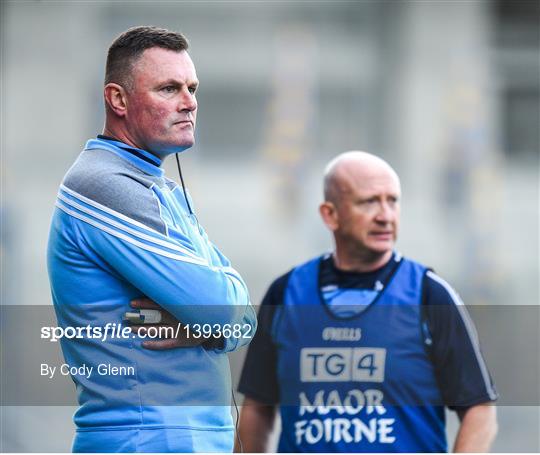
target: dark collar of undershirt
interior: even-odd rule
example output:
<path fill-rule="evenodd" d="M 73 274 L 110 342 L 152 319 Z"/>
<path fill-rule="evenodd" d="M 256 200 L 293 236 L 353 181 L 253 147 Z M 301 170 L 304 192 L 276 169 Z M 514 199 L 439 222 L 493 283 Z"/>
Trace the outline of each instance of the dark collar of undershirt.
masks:
<path fill-rule="evenodd" d="M 334 285 L 340 288 L 363 289 L 374 289 L 378 280 L 382 285 L 386 285 L 392 275 L 396 265 L 396 255 L 394 251 L 391 257 L 387 263 L 378 269 L 370 272 L 361 273 L 341 270 L 336 267 L 333 259 L 333 255 L 329 255 L 322 259 L 320 267 L 319 284 L 320 288 L 331 285 Z"/>

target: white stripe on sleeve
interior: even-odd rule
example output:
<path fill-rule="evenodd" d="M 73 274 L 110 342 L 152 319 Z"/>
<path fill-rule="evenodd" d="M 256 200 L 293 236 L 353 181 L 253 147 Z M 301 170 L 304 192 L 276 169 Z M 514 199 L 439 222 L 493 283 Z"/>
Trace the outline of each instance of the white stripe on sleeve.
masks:
<path fill-rule="evenodd" d="M 173 259 L 208 267 L 208 262 L 201 258 L 193 258 L 172 253 L 149 245 L 145 244 L 125 235 L 102 224 L 68 208 L 64 206 L 61 202 L 57 201 L 55 205 L 61 210 L 70 215 L 107 233 L 145 250 Z"/>
<path fill-rule="evenodd" d="M 481 354 L 479 343 L 479 338 L 473 322 L 468 313 L 463 302 L 457 293 L 447 282 L 431 271 L 427 271 L 426 275 L 438 283 L 442 285 L 449 294 L 459 313 L 464 324 L 473 348 L 482 376 L 486 390 L 489 396 L 494 401 L 497 397 L 492 387 L 487 367 Z"/>

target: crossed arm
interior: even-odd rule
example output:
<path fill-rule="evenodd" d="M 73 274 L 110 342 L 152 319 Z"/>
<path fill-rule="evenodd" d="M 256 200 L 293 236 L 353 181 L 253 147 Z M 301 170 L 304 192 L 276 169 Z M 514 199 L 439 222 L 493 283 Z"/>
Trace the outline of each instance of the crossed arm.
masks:
<path fill-rule="evenodd" d="M 179 336 L 167 338 L 150 340 L 143 341 L 142 346 L 147 349 L 154 350 L 165 350 L 183 347 L 184 348 L 198 346 L 204 342 L 204 338 L 200 337 L 187 338 L 184 330 L 178 331 Z M 161 324 L 153 324 L 153 326 L 159 326 L 163 327 L 172 326 L 174 329 L 180 322 L 173 316 L 154 302 L 146 298 L 142 298 L 131 301 L 131 307 L 135 309 L 148 309 L 159 310 L 161 313 Z M 147 332 L 149 325 L 132 325 L 132 329 L 139 335 L 143 335 Z M 175 333 L 175 329 L 173 331 L 168 333 Z"/>

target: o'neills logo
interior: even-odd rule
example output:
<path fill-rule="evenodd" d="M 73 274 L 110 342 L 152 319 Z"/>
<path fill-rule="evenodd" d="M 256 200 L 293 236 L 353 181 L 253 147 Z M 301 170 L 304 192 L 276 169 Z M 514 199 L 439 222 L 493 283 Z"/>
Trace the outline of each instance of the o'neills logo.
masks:
<path fill-rule="evenodd" d="M 357 341 L 361 339 L 361 328 L 352 328 L 330 327 L 326 327 L 322 332 L 322 339 L 326 341 Z"/>

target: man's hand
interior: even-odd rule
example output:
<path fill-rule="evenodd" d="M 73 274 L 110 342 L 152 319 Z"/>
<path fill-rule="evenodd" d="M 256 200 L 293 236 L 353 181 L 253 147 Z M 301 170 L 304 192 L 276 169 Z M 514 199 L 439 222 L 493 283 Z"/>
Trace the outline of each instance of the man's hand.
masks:
<path fill-rule="evenodd" d="M 186 337 L 186 331 L 182 327 L 180 322 L 175 317 L 148 298 L 139 298 L 130 302 L 131 307 L 135 309 L 146 309 L 157 310 L 161 312 L 161 322 L 158 324 L 145 324 L 143 325 L 133 324 L 132 327 L 133 332 L 142 337 L 145 336 L 150 327 L 163 328 L 169 327 L 169 330 L 162 330 L 163 335 L 167 338 L 143 341 L 142 346 L 147 349 L 154 350 L 166 350 L 183 347 L 193 347 L 201 345 L 206 340 L 202 337 Z M 178 337 L 173 336 L 178 332 Z M 176 330 L 180 324 L 180 330 Z"/>

